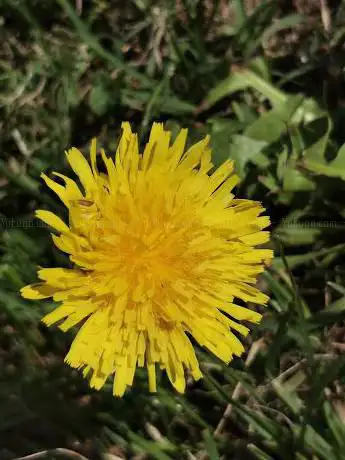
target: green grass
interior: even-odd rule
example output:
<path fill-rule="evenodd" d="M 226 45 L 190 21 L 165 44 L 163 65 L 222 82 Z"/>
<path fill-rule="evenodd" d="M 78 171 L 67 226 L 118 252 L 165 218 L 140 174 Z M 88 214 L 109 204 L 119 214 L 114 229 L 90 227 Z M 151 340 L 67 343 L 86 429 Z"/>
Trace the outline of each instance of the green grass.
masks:
<path fill-rule="evenodd" d="M 345 276 L 344 254 L 345 204 L 344 63 L 345 7 L 331 7 L 331 29 L 322 21 L 318 3 L 309 10 L 288 8 L 285 1 L 263 1 L 250 12 L 246 1 L 214 1 L 189 0 L 153 2 L 146 0 L 124 2 L 82 1 L 81 15 L 72 0 L 45 2 L 34 0 L 1 0 L 0 91 L 0 220 L 2 227 L 0 244 L 0 460 L 10 459 L 58 447 L 73 450 L 95 460 L 105 453 L 122 453 L 125 458 L 179 459 L 342 460 L 345 454 L 344 352 Z M 262 321 L 246 342 L 247 355 L 226 367 L 199 348 L 198 354 L 205 377 L 201 382 L 188 384 L 186 395 L 179 396 L 171 390 L 164 375 L 159 376 L 159 391 L 155 396 L 148 393 L 145 372 L 138 371 L 134 388 L 120 400 L 112 397 L 110 385 L 101 392 L 92 392 L 78 374 L 63 364 L 63 357 L 73 336 L 40 326 L 39 320 L 52 304 L 26 301 L 19 296 L 18 289 L 35 279 L 36 266 L 55 266 L 66 261 L 51 245 L 47 228 L 20 228 L 39 206 L 63 212 L 40 179 L 40 172 L 67 171 L 63 151 L 72 145 L 86 151 L 92 136 L 97 136 L 108 151 L 114 150 L 121 120 L 130 120 L 145 141 L 152 120 L 162 120 L 175 134 L 181 126 L 190 128 L 190 143 L 210 132 L 215 164 L 232 157 L 242 180 L 236 194 L 262 201 L 272 219 L 272 243 L 276 259 L 259 281 L 261 288 L 272 296 Z"/>

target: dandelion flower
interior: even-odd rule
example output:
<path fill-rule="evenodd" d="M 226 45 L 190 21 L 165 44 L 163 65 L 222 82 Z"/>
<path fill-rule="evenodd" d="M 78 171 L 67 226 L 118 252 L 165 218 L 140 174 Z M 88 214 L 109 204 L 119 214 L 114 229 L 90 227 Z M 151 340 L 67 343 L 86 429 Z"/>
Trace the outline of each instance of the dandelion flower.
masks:
<path fill-rule="evenodd" d="M 233 303 L 235 298 L 252 303 L 265 304 L 269 298 L 255 287 L 257 275 L 264 270 L 264 264 L 272 258 L 272 250 L 254 247 L 269 241 L 269 233 L 262 230 L 269 225 L 269 217 L 259 216 L 264 210 L 259 202 L 235 199 L 231 191 L 240 179 L 233 173 L 233 162 L 227 161 L 214 171 L 208 136 L 185 151 L 187 129 L 182 129 L 171 146 L 170 135 L 159 122 L 154 124 L 143 153 L 139 154 L 137 134 L 132 133 L 129 123 L 122 123 L 122 134 L 114 161 L 101 150 L 105 173 L 99 171 L 96 160 L 96 139 L 92 140 L 89 163 L 79 150 L 73 148 L 66 153 L 68 162 L 81 183 L 55 172 L 58 182 L 42 174 L 44 180 L 68 208 L 69 223 L 47 210 L 38 210 L 35 215 L 56 231 L 52 238 L 58 248 L 69 255 L 73 268 L 43 268 L 38 271 L 39 283 L 29 285 L 20 290 L 24 298 L 31 299 L 52 298 L 61 305 L 42 319 L 47 326 L 59 322 L 60 330 L 65 331 L 82 322 L 65 360 L 71 367 L 82 369 L 84 376 L 90 375 L 90 386 L 100 390 L 109 376 L 114 375 L 113 394 L 121 397 L 133 381 L 136 367 L 147 367 L 149 391 L 156 392 L 156 366 L 164 369 L 176 391 L 183 392 L 185 388 L 185 369 L 197 380 L 202 376 L 190 338 L 192 338 L 227 364 L 245 350 L 236 334 L 246 335 L 249 330 L 241 321 L 259 322 L 261 314 Z"/>

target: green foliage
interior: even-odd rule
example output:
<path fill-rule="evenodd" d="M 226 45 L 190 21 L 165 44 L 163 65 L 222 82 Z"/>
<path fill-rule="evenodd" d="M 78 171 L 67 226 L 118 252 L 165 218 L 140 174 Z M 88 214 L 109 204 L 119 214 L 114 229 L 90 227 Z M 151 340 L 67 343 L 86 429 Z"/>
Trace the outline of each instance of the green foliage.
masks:
<path fill-rule="evenodd" d="M 342 460 L 345 446 L 344 391 L 345 360 L 339 351 L 343 350 L 345 301 L 344 238 L 345 145 L 343 101 L 345 8 L 333 7 L 330 28 L 320 21 L 320 10 L 287 7 L 285 1 L 261 1 L 252 11 L 245 0 L 207 2 L 202 0 L 109 2 L 102 0 L 90 2 L 19 0 L 0 0 L 1 41 L 0 134 L 1 151 L 0 168 L 0 253 L 0 459 L 10 459 L 50 448 L 67 447 L 95 460 L 107 452 L 131 458 L 176 459 L 312 459 Z M 236 193 L 263 202 L 271 219 L 275 259 L 258 282 L 271 296 L 262 321 L 247 341 L 248 360 L 237 359 L 227 367 L 201 349 L 197 351 L 205 378 L 200 383 L 188 383 L 187 393 L 181 397 L 169 388 L 164 375 L 159 375 L 158 394 L 149 395 L 145 370 L 137 371 L 135 386 L 120 401 L 112 397 L 110 382 L 102 392 L 92 392 L 79 374 L 62 363 L 73 336 L 39 325 L 40 317 L 54 306 L 52 302 L 27 302 L 17 294 L 21 286 L 34 281 L 37 266 L 68 265 L 67 259 L 52 247 L 47 227 L 41 229 L 33 218 L 33 210 L 42 207 L 64 211 L 40 181 L 40 172 L 66 171 L 64 150 L 73 145 L 85 151 L 94 135 L 106 149 L 113 151 L 121 120 L 130 120 L 144 140 L 152 120 L 163 120 L 175 136 L 180 127 L 188 127 L 191 143 L 210 133 L 215 165 L 232 158 L 242 182 Z"/>

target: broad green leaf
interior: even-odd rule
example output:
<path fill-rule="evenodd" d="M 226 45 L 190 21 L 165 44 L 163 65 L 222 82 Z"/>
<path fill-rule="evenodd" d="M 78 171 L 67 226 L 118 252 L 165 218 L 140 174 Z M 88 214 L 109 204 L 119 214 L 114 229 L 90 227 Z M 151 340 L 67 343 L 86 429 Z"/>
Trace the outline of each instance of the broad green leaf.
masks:
<path fill-rule="evenodd" d="M 280 190 L 279 194 L 277 197 L 277 202 L 284 205 L 290 205 L 295 196 L 293 192 L 289 192 L 282 190 Z"/>
<path fill-rule="evenodd" d="M 285 245 L 292 246 L 296 246 L 313 244 L 317 240 L 321 233 L 321 229 L 305 227 L 301 226 L 289 227 L 289 226 L 277 228 L 274 233 Z"/>
<path fill-rule="evenodd" d="M 294 95 L 285 95 L 284 99 L 270 110 L 259 117 L 253 124 L 248 127 L 244 133 L 246 136 L 271 143 L 279 139 L 284 133 L 288 133 L 295 151 L 297 139 L 295 137 L 301 135 L 294 131 L 294 126 L 314 119 L 320 115 L 320 111 L 316 103 L 310 99 L 305 99 L 301 93 Z M 298 151 L 303 149 L 299 141 Z"/>
<path fill-rule="evenodd" d="M 301 192 L 312 191 L 316 189 L 316 184 L 310 179 L 306 177 L 303 173 L 292 167 L 289 168 L 284 171 L 283 182 L 283 187 L 284 191 L 291 192 Z"/>
<path fill-rule="evenodd" d="M 228 159 L 230 158 L 232 149 L 233 135 L 240 130 L 242 125 L 238 121 L 219 118 L 216 118 L 209 120 L 211 138 L 212 158 L 213 163 L 218 166 Z"/>
<path fill-rule="evenodd" d="M 304 160 L 303 164 L 308 170 L 317 174 L 324 175 L 330 177 L 337 177 L 345 181 L 345 143 L 339 150 L 335 159 L 326 164 L 318 161 L 310 160 L 308 158 Z M 320 161 L 324 161 L 323 159 Z"/>
<path fill-rule="evenodd" d="M 244 103 L 240 103 L 236 101 L 233 101 L 231 105 L 234 113 L 237 118 L 241 124 L 245 125 L 244 126 L 252 124 L 258 117 L 256 111 L 253 110 L 253 108 Z"/>
<path fill-rule="evenodd" d="M 269 143 L 276 141 L 282 134 L 287 132 L 288 128 L 291 123 L 299 123 L 305 115 L 303 109 L 303 104 L 305 100 L 303 96 L 299 94 L 285 97 L 272 109 L 262 115 L 251 125 L 247 128 L 244 134 L 249 137 L 268 142 Z"/>
<path fill-rule="evenodd" d="M 310 136 L 312 137 L 317 136 L 317 141 L 304 150 L 303 156 L 304 162 L 307 163 L 310 161 L 314 163 L 326 164 L 325 152 L 326 152 L 327 145 L 332 128 L 332 124 L 331 120 L 328 115 L 322 117 L 314 120 L 307 125 L 305 127 L 304 131 L 306 136 Z"/>
<path fill-rule="evenodd" d="M 293 123 L 299 123 L 303 121 L 307 123 L 312 121 L 324 115 L 324 112 L 315 99 L 309 98 L 304 98 L 303 103 L 299 106 L 294 114 Z"/>
<path fill-rule="evenodd" d="M 161 112 L 176 115 L 191 114 L 196 110 L 196 106 L 187 101 L 182 100 L 176 97 L 171 95 L 166 96 L 162 97 L 160 106 Z"/>
<path fill-rule="evenodd" d="M 243 69 L 232 73 L 230 76 L 221 82 L 209 92 L 204 101 L 202 107 L 204 109 L 208 108 L 216 103 L 223 98 L 235 93 L 249 88 L 254 89 L 261 93 L 266 98 L 270 101 L 273 106 L 281 105 L 285 102 L 287 97 L 284 93 L 255 73 L 248 69 Z"/>
<path fill-rule="evenodd" d="M 276 141 L 283 133 L 287 131 L 287 123 L 291 116 L 289 113 L 288 117 L 281 116 L 281 111 L 273 109 L 262 115 L 244 131 L 244 135 L 250 138 L 266 142 L 267 144 Z"/>
<path fill-rule="evenodd" d="M 249 62 L 248 67 L 248 68 L 261 77 L 266 81 L 270 81 L 271 80 L 271 76 L 269 63 L 266 59 L 261 56 L 259 56 L 254 58 Z"/>
<path fill-rule="evenodd" d="M 279 190 L 279 185 L 275 177 L 271 174 L 267 174 L 266 176 L 262 175 L 258 177 L 258 180 L 266 187 L 272 192 L 275 192 Z"/>
<path fill-rule="evenodd" d="M 339 178 L 345 181 L 345 171 L 340 168 L 336 168 L 332 166 L 322 164 L 307 160 L 303 162 L 303 166 L 309 171 L 316 174 L 330 177 L 334 177 Z"/>
<path fill-rule="evenodd" d="M 286 169 L 288 165 L 288 150 L 287 146 L 283 146 L 282 150 L 278 155 L 277 167 L 276 171 L 277 177 L 280 181 L 282 180 Z"/>
<path fill-rule="evenodd" d="M 239 135 L 234 135 L 232 138 L 230 148 L 230 158 L 235 160 L 235 165 L 236 171 L 241 178 L 245 178 L 245 170 L 247 163 L 251 162 L 259 165 L 263 167 L 268 166 L 269 162 L 267 158 L 261 152 L 263 148 L 267 145 L 266 142 L 251 139 L 245 136 Z"/>

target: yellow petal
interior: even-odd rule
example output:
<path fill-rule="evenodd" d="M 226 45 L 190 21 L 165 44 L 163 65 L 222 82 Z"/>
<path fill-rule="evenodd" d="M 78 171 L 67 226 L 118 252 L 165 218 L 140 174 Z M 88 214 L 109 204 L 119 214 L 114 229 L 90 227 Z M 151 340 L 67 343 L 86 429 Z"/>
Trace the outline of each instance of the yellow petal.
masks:
<path fill-rule="evenodd" d="M 96 188 L 96 182 L 89 164 L 86 159 L 80 151 L 75 148 L 73 148 L 66 153 L 67 159 L 70 164 L 72 168 L 79 178 L 83 186 L 86 193 L 92 193 Z"/>
<path fill-rule="evenodd" d="M 188 130 L 189 129 L 182 129 L 177 136 L 172 146 L 170 147 L 169 152 L 170 159 L 169 162 L 172 169 L 176 168 L 176 167 L 183 155 L 187 138 Z"/>
<path fill-rule="evenodd" d="M 53 175 L 60 178 L 65 182 L 66 198 L 68 201 L 68 207 L 70 207 L 71 203 L 74 201 L 80 200 L 84 197 L 75 181 L 62 174 L 53 171 Z"/>
<path fill-rule="evenodd" d="M 199 163 L 208 145 L 211 137 L 207 135 L 204 139 L 193 145 L 185 154 L 183 158 L 178 167 L 178 169 L 182 169 L 181 168 L 189 170 L 195 168 Z"/>
<path fill-rule="evenodd" d="M 20 290 L 22 296 L 27 299 L 34 300 L 39 300 L 47 298 L 52 297 L 56 291 L 56 289 L 43 283 L 37 283 L 35 284 L 31 284 L 24 287 Z"/>
<path fill-rule="evenodd" d="M 240 240 L 246 244 L 252 246 L 260 245 L 265 243 L 270 240 L 269 239 L 269 232 L 265 232 L 261 231 L 261 232 L 254 233 L 240 237 Z"/>
<path fill-rule="evenodd" d="M 149 391 L 151 392 L 155 392 L 157 391 L 156 382 L 156 373 L 155 364 L 153 363 L 154 364 L 149 364 L 147 365 L 149 384 Z"/>
<path fill-rule="evenodd" d="M 42 172 L 41 177 L 45 182 L 50 189 L 54 191 L 65 205 L 67 208 L 69 204 L 68 194 L 66 192 L 66 188 L 61 185 L 57 183 L 51 179 L 43 173 Z"/>
<path fill-rule="evenodd" d="M 65 332 L 76 325 L 80 322 L 85 318 L 91 314 L 98 308 L 97 304 L 90 303 L 86 303 L 82 306 L 74 307 L 74 310 L 70 312 L 68 318 L 58 327 L 64 332 Z"/>
<path fill-rule="evenodd" d="M 43 317 L 41 321 L 44 323 L 48 326 L 50 326 L 69 315 L 74 311 L 75 311 L 75 307 L 72 305 L 61 305 L 50 313 Z"/>
<path fill-rule="evenodd" d="M 97 142 L 96 138 L 93 138 L 91 142 L 90 154 L 91 160 L 91 165 L 94 176 L 98 175 L 97 162 Z"/>
<path fill-rule="evenodd" d="M 249 321 L 254 323 L 258 323 L 261 319 L 262 315 L 254 311 L 244 307 L 233 304 L 229 304 L 229 305 L 224 304 L 220 306 L 219 305 L 219 309 L 227 313 L 234 318 L 238 320 L 244 320 Z"/>
<path fill-rule="evenodd" d="M 35 214 L 36 214 L 37 219 L 38 218 L 59 232 L 64 233 L 69 233 L 69 228 L 63 221 L 60 217 L 56 216 L 53 212 L 44 210 L 37 210 Z"/>

